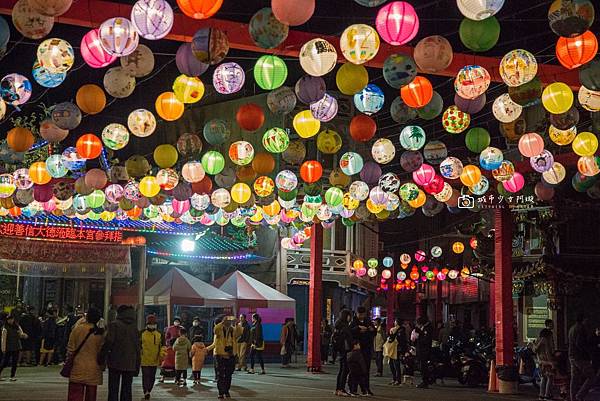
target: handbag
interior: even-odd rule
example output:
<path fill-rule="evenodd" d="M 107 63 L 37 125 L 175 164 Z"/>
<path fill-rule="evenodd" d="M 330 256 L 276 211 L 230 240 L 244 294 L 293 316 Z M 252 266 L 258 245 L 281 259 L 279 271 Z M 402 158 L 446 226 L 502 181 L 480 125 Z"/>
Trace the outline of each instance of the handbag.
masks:
<path fill-rule="evenodd" d="M 65 361 L 60 373 L 61 377 L 69 378 L 71 374 L 73 368 L 74 360 L 77 355 L 80 351 L 90 336 L 93 334 L 94 330 L 92 328 L 86 336 L 83 341 L 73 353 L 69 355 Z"/>

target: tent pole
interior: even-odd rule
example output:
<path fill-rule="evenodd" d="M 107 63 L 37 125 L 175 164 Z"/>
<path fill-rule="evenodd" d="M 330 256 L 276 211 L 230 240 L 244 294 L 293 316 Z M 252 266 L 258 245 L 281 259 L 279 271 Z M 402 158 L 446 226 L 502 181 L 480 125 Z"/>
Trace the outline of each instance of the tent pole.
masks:
<path fill-rule="evenodd" d="M 146 246 L 139 246 L 138 279 L 138 294 L 137 317 L 138 329 L 142 330 L 144 326 L 145 321 L 144 317 L 145 293 L 145 285 L 147 272 L 146 259 Z"/>

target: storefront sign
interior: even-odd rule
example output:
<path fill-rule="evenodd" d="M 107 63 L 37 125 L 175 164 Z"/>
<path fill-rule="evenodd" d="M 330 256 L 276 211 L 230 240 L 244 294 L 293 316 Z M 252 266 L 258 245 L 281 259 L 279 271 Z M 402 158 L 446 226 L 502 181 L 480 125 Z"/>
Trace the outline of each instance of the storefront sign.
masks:
<path fill-rule="evenodd" d="M 122 230 L 102 230 L 79 227 L 61 227 L 43 226 L 15 223 L 0 223 L 0 235 L 8 237 L 34 238 L 39 239 L 73 240 L 77 241 L 122 243 L 123 238 Z"/>
<path fill-rule="evenodd" d="M 291 286 L 292 285 L 309 286 L 310 285 L 310 281 L 309 280 L 297 279 L 292 279 L 290 282 Z"/>

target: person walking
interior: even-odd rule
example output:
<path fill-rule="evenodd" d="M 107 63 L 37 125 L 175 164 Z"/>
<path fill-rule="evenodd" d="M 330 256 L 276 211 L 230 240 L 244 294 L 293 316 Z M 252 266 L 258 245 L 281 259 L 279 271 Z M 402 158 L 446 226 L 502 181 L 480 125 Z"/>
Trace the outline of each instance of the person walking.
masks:
<path fill-rule="evenodd" d="M 321 360 L 323 365 L 328 364 L 329 351 L 331 344 L 332 329 L 327 320 L 323 319 L 321 323 L 320 335 L 321 337 Z"/>
<path fill-rule="evenodd" d="M 140 336 L 136 326 L 136 317 L 134 308 L 126 305 L 122 305 L 117 308 L 117 315 L 116 320 L 108 324 L 106 337 L 99 356 L 101 362 L 106 361 L 109 370 L 108 377 L 108 401 L 132 401 L 132 385 L 133 377 L 139 374 L 141 361 Z"/>
<path fill-rule="evenodd" d="M 350 325 L 351 330 L 354 338 L 360 342 L 360 350 L 363 356 L 367 371 L 366 383 L 367 389 L 367 394 L 372 396 L 373 394 L 370 387 L 370 369 L 374 351 L 373 346 L 376 333 L 376 329 L 368 315 L 365 307 L 359 306 L 357 310 L 356 316 Z"/>
<path fill-rule="evenodd" d="M 347 396 L 351 395 L 346 391 L 346 385 L 349 372 L 347 361 L 347 354 L 352 348 L 352 333 L 350 330 L 350 323 L 352 319 L 351 312 L 347 309 L 343 309 L 340 314 L 340 316 L 335 323 L 334 332 L 332 336 L 333 348 L 337 352 L 339 360 L 339 367 L 336 382 L 336 388 L 335 395 L 340 396 Z"/>
<path fill-rule="evenodd" d="M 24 332 L 27 336 L 27 338 L 21 340 L 22 349 L 20 356 L 20 363 L 23 365 L 36 365 L 36 345 L 40 334 L 41 328 L 39 320 L 35 315 L 35 308 L 32 306 L 28 306 L 19 321 L 19 324 Z"/>
<path fill-rule="evenodd" d="M 194 384 L 201 384 L 201 372 L 204 365 L 205 360 L 208 350 L 203 341 L 203 337 L 200 335 L 196 335 L 193 341 L 190 353 L 190 356 L 192 360 L 192 375 Z"/>
<path fill-rule="evenodd" d="M 2 327 L 0 347 L 3 355 L 3 360 L 0 366 L 0 376 L 3 369 L 9 366 L 11 367 L 10 376 L 10 381 L 16 381 L 16 374 L 20 351 L 21 349 L 21 340 L 26 338 L 27 336 L 20 327 L 15 316 L 10 314 Z"/>
<path fill-rule="evenodd" d="M 67 359 L 72 360 L 72 368 L 69 376 L 69 380 L 67 401 L 96 401 L 97 397 L 97 386 L 102 385 L 103 381 L 102 368 L 97 362 L 104 338 L 104 329 L 98 326 L 101 319 L 101 312 L 95 308 L 90 308 L 82 319 L 75 324 L 71 329 L 67 345 Z"/>
<path fill-rule="evenodd" d="M 546 320 L 546 328 L 542 329 L 537 340 L 536 341 L 533 346 L 533 350 L 537 356 L 542 378 L 541 380 L 539 392 L 539 399 L 542 400 L 552 399 L 551 390 L 552 392 L 553 381 L 555 366 L 555 360 L 554 355 L 555 349 L 552 330 L 552 320 Z"/>
<path fill-rule="evenodd" d="M 280 339 L 282 362 L 282 367 L 286 368 L 290 367 L 291 357 L 295 349 L 296 339 L 297 341 L 297 335 L 293 318 L 286 318 L 280 334 Z"/>
<path fill-rule="evenodd" d="M 40 359 L 39 366 L 47 366 L 52 363 L 57 339 L 57 334 L 56 311 L 53 309 L 48 309 L 45 314 L 44 318 L 41 323 L 41 336 Z"/>
<path fill-rule="evenodd" d="M 422 316 L 417 319 L 415 330 L 416 334 L 416 348 L 417 358 L 422 377 L 422 382 L 416 387 L 425 389 L 428 388 L 430 379 L 429 376 L 429 371 L 428 364 L 431 352 L 432 342 L 432 325 L 426 316 Z"/>
<path fill-rule="evenodd" d="M 386 341 L 386 337 L 385 329 L 382 324 L 382 320 L 380 318 L 376 318 L 374 322 L 376 331 L 375 332 L 374 345 L 375 359 L 377 372 L 376 373 L 376 377 L 383 377 L 383 347 Z"/>
<path fill-rule="evenodd" d="M 157 329 L 157 320 L 155 315 L 151 314 L 147 316 L 145 329 L 141 333 L 141 360 L 142 386 L 145 400 L 149 399 L 155 382 L 157 369 L 161 362 L 162 335 Z"/>
<path fill-rule="evenodd" d="M 187 332 L 185 328 L 180 328 L 180 335 L 175 341 L 173 348 L 175 352 L 175 359 L 176 381 L 177 384 L 183 386 L 187 386 L 187 369 L 189 364 L 189 360 L 191 349 L 191 343 L 187 337 Z"/>
<path fill-rule="evenodd" d="M 235 369 L 235 359 L 233 346 L 234 344 L 234 337 L 232 323 L 235 319 L 234 317 L 224 317 L 217 320 L 214 330 L 214 336 L 213 343 L 208 347 L 208 351 L 213 350 L 213 354 L 215 361 L 215 372 L 219 399 L 230 398 L 230 391 L 233 373 Z"/>
<path fill-rule="evenodd" d="M 181 318 L 177 316 L 173 318 L 173 324 L 165 329 L 164 337 L 167 344 L 170 344 L 170 340 L 178 338 L 180 335 L 180 331 L 182 327 L 181 324 Z"/>
<path fill-rule="evenodd" d="M 579 314 L 574 325 L 570 329 L 568 333 L 568 351 L 571 369 L 571 381 L 570 385 L 571 401 L 582 401 L 587 394 L 593 382 L 594 372 L 591 362 L 591 353 L 592 345 L 589 338 L 587 317 L 583 314 Z"/>
<path fill-rule="evenodd" d="M 255 312 L 252 316 L 252 327 L 250 331 L 250 345 L 251 349 L 250 354 L 250 359 L 251 367 L 248 373 L 253 374 L 255 373 L 254 367 L 255 363 L 255 360 L 258 360 L 261 368 L 260 374 L 266 374 L 265 370 L 263 357 L 263 353 L 265 346 L 263 334 L 262 321 L 260 315 Z"/>
<path fill-rule="evenodd" d="M 237 345 L 237 357 L 236 366 L 238 372 L 242 370 L 247 371 L 247 365 L 246 361 L 247 357 L 248 346 L 250 338 L 250 326 L 248 322 L 245 314 L 240 314 L 239 319 L 234 332 Z"/>

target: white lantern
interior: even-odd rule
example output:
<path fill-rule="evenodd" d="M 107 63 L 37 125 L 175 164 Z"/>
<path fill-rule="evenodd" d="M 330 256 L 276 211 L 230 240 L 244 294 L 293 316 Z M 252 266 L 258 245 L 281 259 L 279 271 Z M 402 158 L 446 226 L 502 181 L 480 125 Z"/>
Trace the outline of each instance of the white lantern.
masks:
<path fill-rule="evenodd" d="M 300 51 L 299 58 L 301 66 L 306 73 L 313 76 L 322 76 L 333 70 L 337 62 L 337 52 L 334 46 L 323 38 L 317 38 L 309 41 L 303 45 Z"/>
<path fill-rule="evenodd" d="M 107 20 L 100 25 L 99 30 L 99 34 L 102 48 L 109 54 L 120 57 L 130 54 L 137 48 L 139 41 L 139 36 L 130 20 L 120 17 L 116 17 Z"/>
<path fill-rule="evenodd" d="M 496 119 L 503 123 L 510 123 L 514 121 L 520 117 L 523 108 L 511 99 L 508 93 L 506 93 L 496 98 L 493 104 L 492 109 L 494 115 Z"/>
<path fill-rule="evenodd" d="M 130 131 L 134 135 L 138 137 L 146 137 L 151 135 L 155 131 L 157 123 L 155 118 L 153 114 L 149 111 L 145 109 L 138 109 L 133 111 L 129 114 L 127 123 Z"/>
<path fill-rule="evenodd" d="M 482 20 L 490 17 L 496 14 L 503 6 L 505 0 L 457 0 L 457 5 L 461 13 L 467 18 L 473 20 Z"/>
<path fill-rule="evenodd" d="M 150 40 L 157 40 L 166 36 L 170 31 L 173 25 L 174 18 L 174 14 L 172 9 L 168 2 L 164 0 L 138 0 L 134 5 L 131 12 L 131 21 L 135 30 L 144 38 Z"/>
<path fill-rule="evenodd" d="M 129 75 L 139 78 L 149 75 L 153 70 L 155 63 L 155 59 L 151 49 L 144 45 L 140 45 L 130 54 L 120 58 L 121 65 Z"/>
<path fill-rule="evenodd" d="M 136 82 L 135 77 L 129 75 L 123 67 L 112 67 L 104 74 L 103 85 L 108 94 L 116 98 L 125 98 L 132 94 L 135 88 Z"/>

